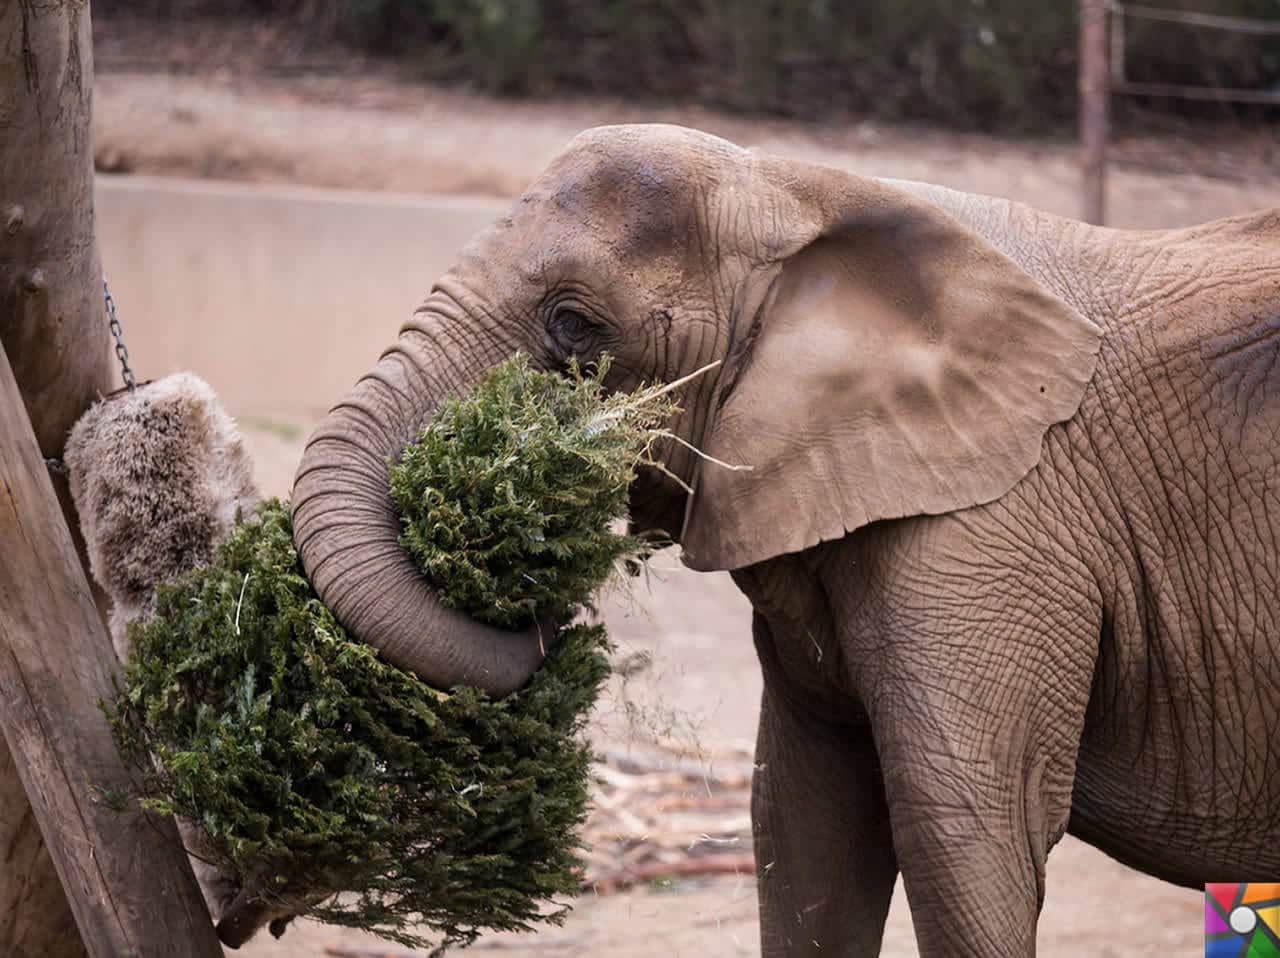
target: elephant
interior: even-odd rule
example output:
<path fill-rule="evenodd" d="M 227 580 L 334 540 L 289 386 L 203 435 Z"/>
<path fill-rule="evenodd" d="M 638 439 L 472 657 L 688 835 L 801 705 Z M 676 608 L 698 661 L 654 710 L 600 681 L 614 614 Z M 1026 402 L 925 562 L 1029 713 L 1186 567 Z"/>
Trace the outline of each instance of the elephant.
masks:
<path fill-rule="evenodd" d="M 727 570 L 753 606 L 753 637 L 764 678 L 752 807 L 764 955 L 876 955 L 896 878 L 901 874 L 922 956 L 1033 955 L 1048 853 L 1067 831 L 1136 869 L 1178 884 L 1280 876 L 1280 595 L 1280 209 L 1175 230 L 1138 232 L 1089 226 L 1001 199 L 856 174 L 756 152 L 690 128 L 629 124 L 580 133 L 504 215 L 465 248 L 384 354 L 310 436 L 295 479 L 293 512 L 299 557 L 321 598 L 353 635 L 440 688 L 472 683 L 500 696 L 522 686 L 545 654 L 537 634 L 485 627 L 444 606 L 398 542 L 400 526 L 387 491 L 388 464 L 441 402 L 517 351 L 555 371 L 610 353 L 609 391 L 674 380 L 718 363 L 682 388 L 658 468 L 640 468 L 628 493 L 633 528 L 664 531 L 693 570 Z"/>

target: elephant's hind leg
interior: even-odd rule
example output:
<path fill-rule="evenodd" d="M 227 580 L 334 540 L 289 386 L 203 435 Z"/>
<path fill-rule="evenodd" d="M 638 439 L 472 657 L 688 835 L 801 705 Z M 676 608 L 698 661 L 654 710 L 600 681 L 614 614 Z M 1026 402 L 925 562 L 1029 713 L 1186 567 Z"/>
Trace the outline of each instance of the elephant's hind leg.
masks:
<path fill-rule="evenodd" d="M 860 733 L 824 723 L 793 708 L 766 680 L 757 746 L 757 766 L 753 786 L 753 813 L 763 956 L 877 956 L 897 872 L 879 768 L 868 729 Z"/>

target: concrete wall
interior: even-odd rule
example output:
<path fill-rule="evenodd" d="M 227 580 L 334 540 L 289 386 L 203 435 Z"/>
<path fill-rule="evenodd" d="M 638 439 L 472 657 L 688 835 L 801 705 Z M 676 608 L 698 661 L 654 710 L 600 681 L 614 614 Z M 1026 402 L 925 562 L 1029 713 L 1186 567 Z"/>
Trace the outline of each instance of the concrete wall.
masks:
<path fill-rule="evenodd" d="M 194 182 L 161 178 L 101 176 L 96 184 L 97 235 L 107 276 L 117 303 L 138 378 L 156 378 L 176 369 L 191 369 L 210 382 L 235 414 L 312 419 L 324 413 L 378 357 L 464 243 L 504 212 L 508 202 L 482 199 L 365 194 L 302 188 Z"/>

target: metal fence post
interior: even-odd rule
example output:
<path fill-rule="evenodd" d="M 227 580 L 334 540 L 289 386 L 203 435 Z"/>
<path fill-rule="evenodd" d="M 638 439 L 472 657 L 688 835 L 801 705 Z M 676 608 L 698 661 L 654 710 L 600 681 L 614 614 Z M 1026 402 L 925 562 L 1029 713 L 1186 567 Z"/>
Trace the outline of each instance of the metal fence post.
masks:
<path fill-rule="evenodd" d="M 1079 125 L 1082 155 L 1083 193 L 1082 216 L 1085 221 L 1100 225 L 1105 222 L 1105 178 L 1106 148 L 1109 129 L 1109 105 L 1110 95 L 1107 50 L 1108 18 L 1108 0 L 1081 0 L 1080 9 L 1079 90 Z"/>

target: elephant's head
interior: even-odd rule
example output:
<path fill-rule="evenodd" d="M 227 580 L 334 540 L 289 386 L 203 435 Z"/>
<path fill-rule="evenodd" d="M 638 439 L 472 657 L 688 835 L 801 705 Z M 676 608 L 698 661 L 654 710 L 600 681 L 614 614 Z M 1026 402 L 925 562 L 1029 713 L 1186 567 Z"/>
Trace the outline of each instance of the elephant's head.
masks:
<path fill-rule="evenodd" d="M 611 353 L 610 389 L 680 378 L 719 359 L 721 365 L 687 385 L 670 429 L 709 457 L 752 468 L 729 471 L 673 442 L 663 450 L 666 466 L 695 492 L 655 471 L 642 474 L 632 490 L 633 524 L 665 530 L 683 544 L 686 563 L 700 570 L 736 568 L 832 539 L 877 519 L 961 509 L 999 497 L 1035 465 L 1046 428 L 1074 414 L 1093 368 L 1098 331 L 962 223 L 898 187 L 845 173 L 758 154 L 705 134 L 666 125 L 594 129 L 577 137 L 507 214 L 467 247 L 376 365 L 335 408 L 308 443 L 294 489 L 295 534 L 302 561 L 320 596 L 351 633 L 440 688 L 467 682 L 501 695 L 521 686 L 542 660 L 538 631 L 516 634 L 484 626 L 442 605 L 398 541 L 400 526 L 387 489 L 388 464 L 449 392 L 464 390 L 494 364 L 521 350 L 546 369 Z"/>

